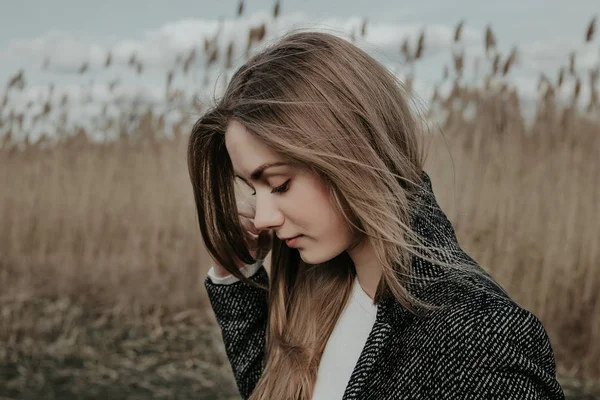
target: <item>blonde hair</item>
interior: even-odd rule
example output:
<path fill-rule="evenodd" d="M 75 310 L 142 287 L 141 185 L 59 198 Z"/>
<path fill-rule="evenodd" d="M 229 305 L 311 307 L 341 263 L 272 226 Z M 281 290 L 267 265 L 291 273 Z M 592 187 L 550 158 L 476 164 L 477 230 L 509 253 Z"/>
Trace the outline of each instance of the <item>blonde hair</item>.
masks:
<path fill-rule="evenodd" d="M 425 157 L 418 124 L 408 102 L 409 97 L 397 77 L 365 52 L 345 39 L 327 33 L 313 32 L 290 32 L 250 59 L 234 73 L 222 98 L 197 121 L 192 130 L 188 152 L 188 162 L 203 241 L 213 258 L 235 276 L 251 285 L 258 285 L 242 275 L 235 266 L 235 256 L 247 263 L 254 262 L 246 246 L 236 207 L 233 168 L 224 144 L 224 134 L 230 120 L 236 119 L 268 146 L 288 160 L 310 168 L 328 185 L 332 202 L 343 216 L 355 238 L 354 246 L 364 239 L 370 240 L 383 273 L 373 301 L 378 304 L 384 296 L 392 296 L 410 311 L 415 305 L 427 307 L 407 291 L 407 280 L 411 275 L 411 256 L 424 257 L 438 264 L 456 267 L 456 263 L 441 261 L 411 228 L 411 199 L 420 186 Z M 319 362 L 327 341 L 349 297 L 356 271 L 347 251 L 322 264 L 310 265 L 301 260 L 297 249 L 291 249 L 274 236 L 269 283 L 269 297 L 269 319 L 267 328 L 264 371 L 249 399 L 255 400 L 278 399 L 310 399 L 314 388 Z"/>

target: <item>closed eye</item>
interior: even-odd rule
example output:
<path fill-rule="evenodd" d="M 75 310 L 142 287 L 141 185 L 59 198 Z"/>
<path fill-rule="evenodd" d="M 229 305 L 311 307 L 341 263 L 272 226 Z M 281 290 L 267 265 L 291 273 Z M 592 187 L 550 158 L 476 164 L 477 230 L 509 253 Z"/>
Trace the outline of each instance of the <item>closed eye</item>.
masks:
<path fill-rule="evenodd" d="M 289 184 L 291 180 L 289 178 L 285 183 L 278 187 L 272 190 L 272 193 L 281 193 L 287 191 Z"/>
<path fill-rule="evenodd" d="M 277 188 L 272 189 L 271 193 L 283 193 L 287 191 L 289 187 L 289 182 L 290 184 L 291 179 L 288 179 L 287 181 L 280 186 L 276 187 Z M 252 196 L 256 195 L 256 192 L 255 192 L 251 194 L 253 195 Z"/>

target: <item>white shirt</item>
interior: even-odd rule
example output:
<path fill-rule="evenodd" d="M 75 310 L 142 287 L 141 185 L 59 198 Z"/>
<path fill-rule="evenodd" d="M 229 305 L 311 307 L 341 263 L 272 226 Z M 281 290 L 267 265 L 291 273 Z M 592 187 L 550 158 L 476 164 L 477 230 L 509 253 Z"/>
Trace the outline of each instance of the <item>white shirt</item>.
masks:
<path fill-rule="evenodd" d="M 312 400 L 341 400 L 352 373 L 376 319 L 377 306 L 360 285 L 357 278 L 355 278 L 351 295 L 334 328 L 327 342 L 318 368 L 316 385 L 313 394 Z M 221 278 L 215 276 L 214 267 L 210 267 L 208 274 L 213 283 L 228 284 L 235 283 L 238 279 L 232 276 Z M 241 272 L 248 277 L 255 273 L 262 264 L 262 259 L 258 262 L 241 268 Z"/>
<path fill-rule="evenodd" d="M 319 365 L 316 384 L 313 394 L 312 400 L 341 400 L 355 366 L 375 322 L 377 311 L 377 306 L 360 285 L 357 278 L 355 278 L 351 295 L 330 336 L 327 343 Z"/>

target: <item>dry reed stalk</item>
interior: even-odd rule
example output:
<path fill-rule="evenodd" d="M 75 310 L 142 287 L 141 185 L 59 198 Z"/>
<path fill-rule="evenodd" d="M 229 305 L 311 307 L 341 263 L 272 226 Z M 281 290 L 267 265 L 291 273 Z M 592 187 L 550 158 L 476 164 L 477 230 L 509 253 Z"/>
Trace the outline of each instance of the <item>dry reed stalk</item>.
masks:
<path fill-rule="evenodd" d="M 206 69 L 209 69 L 211 65 L 217 61 L 219 53 L 219 49 L 218 46 L 215 46 L 210 52 L 206 64 Z"/>
<path fill-rule="evenodd" d="M 21 90 L 25 87 L 24 70 L 20 70 L 16 73 L 10 78 L 9 79 L 7 86 L 7 90 L 14 88 Z"/>
<path fill-rule="evenodd" d="M 576 57 L 575 52 L 570 52 L 569 57 L 569 72 L 572 77 L 574 77 L 576 76 L 575 65 L 575 61 Z"/>
<path fill-rule="evenodd" d="M 581 81 L 579 77 L 577 77 L 576 80 L 573 93 L 572 103 L 576 103 L 578 101 L 581 89 Z"/>
<path fill-rule="evenodd" d="M 595 15 L 590 22 L 586 31 L 585 40 L 586 42 L 590 42 L 594 39 L 593 38 L 596 28 L 596 24 L 597 18 Z"/>
<path fill-rule="evenodd" d="M 486 25 L 485 36 L 485 48 L 486 54 L 489 54 L 491 51 L 496 49 L 496 39 L 490 25 Z"/>
<path fill-rule="evenodd" d="M 227 48 L 225 69 L 229 69 L 232 68 L 233 63 L 233 59 L 234 43 L 235 42 L 231 41 L 230 42 Z"/>
<path fill-rule="evenodd" d="M 564 69 L 562 66 L 559 70 L 559 72 L 557 82 L 557 86 L 559 89 L 562 85 L 564 81 Z"/>
<path fill-rule="evenodd" d="M 412 55 L 410 49 L 409 39 L 407 36 L 403 41 L 401 47 L 401 54 L 404 56 L 405 62 L 410 62 L 412 59 Z"/>
<path fill-rule="evenodd" d="M 266 34 L 266 26 L 264 23 L 256 27 L 251 27 L 248 33 L 248 40 L 245 54 L 247 60 L 250 56 L 250 50 L 254 43 L 258 43 L 262 41 Z"/>
<path fill-rule="evenodd" d="M 456 72 L 458 76 L 462 76 L 464 64 L 464 52 L 460 52 L 459 54 L 458 52 L 453 54 L 455 72 Z"/>
<path fill-rule="evenodd" d="M 422 57 L 424 49 L 425 41 L 425 32 L 423 29 L 420 34 L 418 39 L 417 48 L 415 52 L 414 59 L 414 60 L 418 60 Z"/>
<path fill-rule="evenodd" d="M 600 108 L 599 94 L 598 92 L 597 83 L 599 78 L 600 72 L 600 65 L 598 67 L 591 71 L 590 72 L 589 88 L 590 90 L 590 100 L 586 109 L 587 112 L 590 113 L 597 108 Z"/>
<path fill-rule="evenodd" d="M 191 66 L 195 61 L 196 57 L 196 49 L 192 48 L 189 53 L 188 55 L 183 62 L 183 72 L 186 76 L 187 75 Z"/>
<path fill-rule="evenodd" d="M 460 21 L 457 25 L 455 29 L 454 38 L 454 42 L 459 42 L 461 38 L 462 30 L 464 25 L 464 21 Z"/>
<path fill-rule="evenodd" d="M 513 47 L 507 59 L 504 64 L 502 71 L 502 76 L 506 76 L 510 70 L 511 67 L 516 63 L 517 57 L 517 50 L 516 46 L 514 47 Z"/>
<path fill-rule="evenodd" d="M 493 60 L 492 69 L 492 76 L 496 76 L 499 73 L 500 59 L 501 56 L 500 53 L 496 53 Z"/>
<path fill-rule="evenodd" d="M 240 0 L 238 6 L 237 12 L 236 15 L 238 18 L 242 16 L 244 9 L 244 0 Z"/>

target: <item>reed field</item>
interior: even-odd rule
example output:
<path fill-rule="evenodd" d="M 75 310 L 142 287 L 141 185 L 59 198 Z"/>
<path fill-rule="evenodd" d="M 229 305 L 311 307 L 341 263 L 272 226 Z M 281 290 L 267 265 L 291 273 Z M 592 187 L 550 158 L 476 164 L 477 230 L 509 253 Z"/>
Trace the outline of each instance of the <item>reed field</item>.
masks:
<path fill-rule="evenodd" d="M 177 105 L 182 115 L 169 137 L 164 137 L 165 117 L 148 111 L 138 118 L 134 130 L 126 132 L 124 116 L 97 122 L 118 130 L 120 137 L 100 143 L 89 139 L 86 131 L 57 126 L 55 137 L 35 142 L 17 140 L 10 130 L 17 130 L 29 110 L 16 111 L 0 121 L 0 127 L 8 127 L 0 154 L 0 399 L 134 399 L 157 398 L 234 399 L 237 392 L 218 329 L 203 286 L 210 260 L 201 243 L 186 162 L 186 146 L 191 125 L 204 109 L 201 104 L 181 101 L 175 92 L 167 92 L 167 100 Z M 560 380 L 569 399 L 600 399 L 600 143 L 599 65 L 586 76 L 576 76 L 570 59 L 554 78 L 541 75 L 535 117 L 529 121 L 524 117 L 518 93 L 504 77 L 515 62 L 515 55 L 495 52 L 493 32 L 489 27 L 485 43 L 492 67 L 483 87 L 472 87 L 456 78 L 467 61 L 458 53 L 443 77 L 454 84 L 446 95 L 436 91 L 424 120 L 429 121 L 423 135 L 429 147 L 428 172 L 441 205 L 454 224 L 461 246 L 506 288 L 514 299 L 537 316 L 545 326 L 554 349 Z M 415 46 L 398 49 L 409 63 L 419 58 L 427 41 L 426 37 Z M 24 77 L 12 76 L 0 110 L 10 107 L 10 92 L 23 89 Z M 207 64 L 227 57 L 227 49 L 219 50 L 206 41 Z M 595 24 L 582 27 L 584 41 L 594 42 Z M 560 102 L 557 93 L 571 84 L 571 102 Z M 264 25 L 248 33 L 256 44 L 264 38 Z M 584 102 L 579 95 L 586 84 L 591 96 Z M 36 117 L 41 120 L 52 111 L 49 104 Z M 460 42 L 460 23 L 456 31 L 456 42 Z"/>

